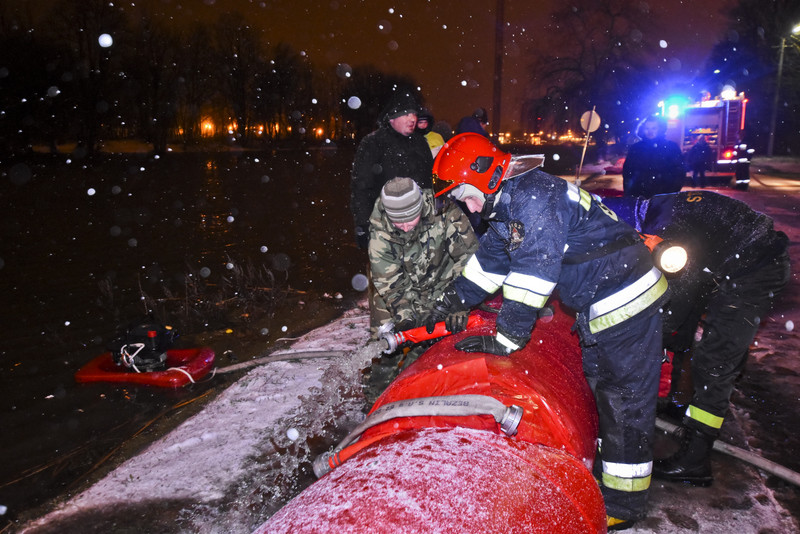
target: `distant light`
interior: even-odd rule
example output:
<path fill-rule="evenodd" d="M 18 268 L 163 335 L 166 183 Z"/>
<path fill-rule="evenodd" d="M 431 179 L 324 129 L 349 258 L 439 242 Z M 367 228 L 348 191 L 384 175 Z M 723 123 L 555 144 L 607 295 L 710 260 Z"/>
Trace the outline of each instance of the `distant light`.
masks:
<path fill-rule="evenodd" d="M 719 74 L 721 71 L 718 69 L 716 69 L 712 72 L 715 74 Z"/>
<path fill-rule="evenodd" d="M 724 86 L 720 94 L 721 98 L 725 100 L 735 99 L 736 95 L 736 90 L 731 86 L 727 85 L 725 86 Z"/>
<path fill-rule="evenodd" d="M 96 194 L 96 190 L 94 188 L 90 188 L 87 190 L 87 194 L 90 196 L 94 196 Z"/>
<path fill-rule="evenodd" d="M 113 44 L 113 39 L 109 34 L 106 33 L 102 34 L 98 37 L 98 42 L 100 46 L 104 48 L 108 48 L 112 46 Z"/>
<path fill-rule="evenodd" d="M 795 26 L 794 26 L 791 31 L 792 34 L 796 34 L 800 33 L 800 24 L 799 24 Z"/>
<path fill-rule="evenodd" d="M 468 86 L 467 85 L 467 81 L 466 80 L 462 80 L 461 82 L 461 86 L 464 87 Z"/>
<path fill-rule="evenodd" d="M 671 104 L 667 109 L 667 117 L 671 119 L 674 119 L 678 117 L 680 113 L 680 108 L 681 107 L 676 104 Z"/>
<path fill-rule="evenodd" d="M 664 40 L 660 40 L 659 42 L 659 46 L 663 49 L 667 48 L 668 47 L 668 43 Z"/>

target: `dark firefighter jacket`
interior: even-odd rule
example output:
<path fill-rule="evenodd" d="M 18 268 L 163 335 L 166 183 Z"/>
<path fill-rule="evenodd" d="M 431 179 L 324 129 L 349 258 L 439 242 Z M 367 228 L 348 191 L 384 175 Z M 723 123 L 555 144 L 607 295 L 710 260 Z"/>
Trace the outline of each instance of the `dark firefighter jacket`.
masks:
<path fill-rule="evenodd" d="M 665 240 L 681 245 L 687 250 L 688 264 L 678 277 L 670 278 L 671 298 L 668 312 L 664 317 L 666 336 L 688 321 L 696 325 L 699 311 L 708 292 L 720 281 L 740 277 L 758 269 L 786 250 L 788 239 L 784 232 L 774 231 L 772 218 L 753 210 L 746 203 L 709 191 L 689 191 L 677 193 L 657 195 L 649 199 L 634 197 L 610 198 L 602 201 L 621 218 L 643 233 L 657 235 Z M 681 345 L 691 344 L 691 339 L 685 339 Z M 693 328 L 686 332 L 690 337 L 694 332 Z M 673 347 L 679 351 L 685 347 Z"/>
<path fill-rule="evenodd" d="M 621 221 L 588 193 L 575 185 L 535 169 L 505 182 L 496 201 L 489 229 L 481 239 L 478 251 L 468 262 L 463 274 L 456 282 L 457 291 L 468 306 L 476 305 L 487 295 L 502 287 L 504 300 L 497 322 L 498 332 L 528 340 L 538 312 L 555 289 L 565 304 L 578 312 L 577 324 L 584 342 L 591 345 L 598 333 L 621 324 L 627 319 L 661 301 L 667 289 L 666 279 L 652 264 L 650 253 L 631 226 Z"/>

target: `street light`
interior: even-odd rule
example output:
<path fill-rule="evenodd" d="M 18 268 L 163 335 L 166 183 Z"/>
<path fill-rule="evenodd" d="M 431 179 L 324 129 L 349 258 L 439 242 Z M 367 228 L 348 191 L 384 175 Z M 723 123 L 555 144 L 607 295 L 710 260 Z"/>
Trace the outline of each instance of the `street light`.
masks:
<path fill-rule="evenodd" d="M 779 56 L 776 85 L 773 103 L 770 125 L 770 129 L 768 141 L 767 156 L 772 156 L 773 154 L 777 109 L 779 98 L 779 93 L 782 75 L 786 38 L 782 36 L 781 41 Z M 800 33 L 800 24 L 797 24 L 792 28 L 791 33 L 793 35 Z"/>

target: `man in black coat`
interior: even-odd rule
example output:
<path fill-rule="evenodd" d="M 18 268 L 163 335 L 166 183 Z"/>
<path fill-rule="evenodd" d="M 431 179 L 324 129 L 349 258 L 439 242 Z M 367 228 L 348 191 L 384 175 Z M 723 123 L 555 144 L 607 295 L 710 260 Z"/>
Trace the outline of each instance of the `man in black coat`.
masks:
<path fill-rule="evenodd" d="M 709 454 L 724 420 L 735 381 L 745 365 L 750 345 L 777 296 L 788 282 L 790 275 L 787 235 L 774 229 L 772 218 L 753 210 L 743 202 L 709 191 L 690 191 L 681 193 L 657 195 L 649 199 L 628 197 L 604 199 L 604 204 L 640 232 L 656 235 L 687 249 L 689 260 L 684 270 L 669 282 L 673 295 L 665 308 L 664 323 L 665 346 L 677 354 L 691 349 L 694 394 L 683 418 L 684 431 L 680 449 L 673 456 L 654 462 L 653 477 L 707 487 L 713 482 Z"/>
<path fill-rule="evenodd" d="M 630 147 L 623 166 L 623 190 L 625 196 L 639 196 L 647 198 L 657 194 L 679 192 L 683 186 L 686 173 L 683 163 L 683 157 L 680 149 L 676 143 L 665 138 L 666 128 L 666 122 L 663 117 L 655 116 L 649 116 L 640 126 L 638 134 L 642 139 Z"/>
<path fill-rule="evenodd" d="M 356 242 L 359 247 L 366 250 L 369 238 L 369 220 L 376 200 L 385 183 L 396 177 L 407 177 L 413 179 L 423 190 L 432 188 L 431 174 L 433 158 L 425 137 L 415 129 L 419 104 L 410 92 L 397 92 L 392 98 L 382 113 L 378 129 L 367 135 L 360 143 L 356 152 L 351 175 L 351 210 L 354 217 Z"/>

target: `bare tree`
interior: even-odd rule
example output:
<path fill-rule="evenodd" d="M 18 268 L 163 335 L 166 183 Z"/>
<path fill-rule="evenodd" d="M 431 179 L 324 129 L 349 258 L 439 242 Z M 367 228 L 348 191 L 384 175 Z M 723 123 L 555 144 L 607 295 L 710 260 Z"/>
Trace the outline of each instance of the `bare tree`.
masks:
<path fill-rule="evenodd" d="M 532 94 L 525 104 L 523 122 L 528 129 L 552 129 L 562 132 L 569 127 L 575 127 L 582 112 L 595 106 L 602 118 L 614 128 L 628 118 L 638 116 L 638 97 L 642 89 L 651 85 L 652 79 L 644 66 L 652 51 L 645 38 L 653 29 L 652 17 L 646 10 L 645 4 L 634 0 L 575 0 L 562 6 L 552 13 L 548 33 L 551 37 L 531 66 Z"/>
<path fill-rule="evenodd" d="M 238 139 L 244 147 L 249 143 L 254 108 L 260 84 L 259 73 L 263 72 L 261 57 L 262 48 L 258 32 L 250 26 L 242 15 L 237 13 L 222 15 L 216 26 L 216 50 L 219 55 L 219 64 L 222 70 L 220 79 L 222 91 L 232 108 L 236 122 Z"/>

